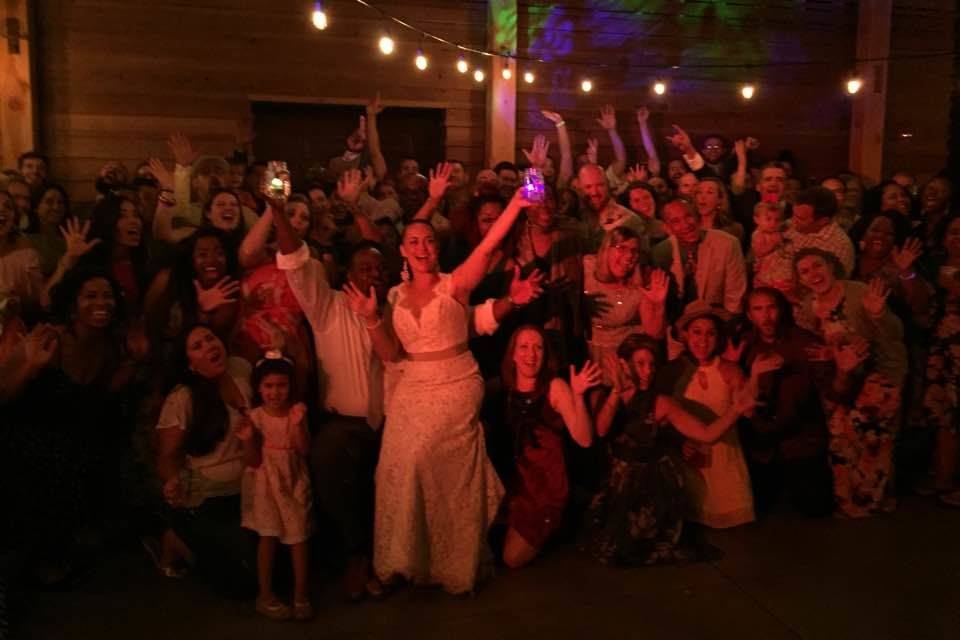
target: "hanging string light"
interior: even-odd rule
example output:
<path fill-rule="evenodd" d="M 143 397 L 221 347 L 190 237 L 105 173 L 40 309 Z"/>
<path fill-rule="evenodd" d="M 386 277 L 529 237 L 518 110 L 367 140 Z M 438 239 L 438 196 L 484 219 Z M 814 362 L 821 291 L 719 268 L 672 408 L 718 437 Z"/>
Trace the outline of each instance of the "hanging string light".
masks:
<path fill-rule="evenodd" d="M 416 68 L 422 71 L 426 70 L 429 66 L 429 62 L 426 56 L 425 56 L 422 47 L 417 52 L 415 59 L 415 64 Z"/>
<path fill-rule="evenodd" d="M 591 92 L 593 88 L 593 84 L 591 80 L 587 79 L 583 79 L 581 83 L 581 90 L 585 93 Z"/>
<path fill-rule="evenodd" d="M 387 34 L 382 35 L 378 42 L 378 46 L 382 54 L 387 55 L 392 55 L 395 49 L 395 43 L 393 39 L 388 32 Z"/>
<path fill-rule="evenodd" d="M 314 27 L 319 30 L 325 30 L 328 25 L 328 19 L 323 9 L 321 0 L 317 0 L 314 4 L 311 16 L 311 21 Z"/>
<path fill-rule="evenodd" d="M 469 66 L 463 54 L 461 54 L 458 59 L 456 66 L 458 72 L 465 75 L 469 70 Z"/>
<path fill-rule="evenodd" d="M 652 89 L 654 93 L 659 96 L 661 96 L 665 94 L 667 90 L 667 85 L 665 81 L 659 79 L 654 82 Z"/>
<path fill-rule="evenodd" d="M 756 90 L 755 86 L 750 83 L 746 83 L 741 86 L 740 91 L 741 96 L 746 100 L 750 100 L 754 97 Z"/>
<path fill-rule="evenodd" d="M 503 79 L 506 80 L 510 80 L 512 77 L 512 72 L 509 66 L 505 66 L 502 71 L 501 74 Z"/>
<path fill-rule="evenodd" d="M 535 76 L 533 72 L 527 70 L 523 75 L 523 79 L 525 83 L 529 84 L 533 84 L 535 80 Z"/>
<path fill-rule="evenodd" d="M 473 76 L 475 81 L 479 83 L 483 82 L 485 78 L 485 73 L 480 69 L 475 69 Z"/>
<path fill-rule="evenodd" d="M 848 95 L 855 95 L 862 89 L 863 85 L 863 80 L 858 76 L 852 76 L 847 79 L 845 83 L 845 89 Z"/>

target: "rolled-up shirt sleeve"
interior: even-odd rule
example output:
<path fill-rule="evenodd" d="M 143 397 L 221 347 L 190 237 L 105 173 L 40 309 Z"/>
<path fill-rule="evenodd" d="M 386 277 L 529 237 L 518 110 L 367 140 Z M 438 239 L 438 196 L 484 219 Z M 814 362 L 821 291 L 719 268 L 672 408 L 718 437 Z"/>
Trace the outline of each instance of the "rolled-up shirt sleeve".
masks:
<path fill-rule="evenodd" d="M 309 249 L 303 242 L 297 250 L 289 254 L 276 253 L 276 266 L 286 273 L 288 283 L 310 324 L 317 330 L 321 330 L 327 317 L 335 293 L 329 285 L 323 263 L 311 257 Z"/>
<path fill-rule="evenodd" d="M 491 335 L 499 329 L 499 322 L 495 319 L 494 310 L 495 299 L 491 298 L 478 305 L 471 308 L 473 319 L 473 330 L 476 335 Z"/>

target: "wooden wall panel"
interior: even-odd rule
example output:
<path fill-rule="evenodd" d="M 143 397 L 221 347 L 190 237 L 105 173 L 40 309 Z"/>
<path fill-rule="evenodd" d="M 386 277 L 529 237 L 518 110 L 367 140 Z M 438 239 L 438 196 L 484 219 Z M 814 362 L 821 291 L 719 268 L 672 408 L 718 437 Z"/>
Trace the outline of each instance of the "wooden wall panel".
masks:
<path fill-rule="evenodd" d="M 447 153 L 477 167 L 483 162 L 485 98 L 484 88 L 454 70 L 456 55 L 426 44 L 432 67 L 422 74 L 413 67 L 413 56 L 420 43 L 410 32 L 393 29 L 398 51 L 387 59 L 376 50 L 376 34 L 383 24 L 374 12 L 348 0 L 326 2 L 331 27 L 320 33 L 309 24 L 310 1 L 302 0 L 45 0 L 37 3 L 42 142 L 52 161 L 54 175 L 66 184 L 74 197 L 84 201 L 93 197 L 93 180 L 103 160 L 119 159 L 132 167 L 150 154 L 169 159 L 164 142 L 169 133 L 180 130 L 191 135 L 203 152 L 224 153 L 231 149 L 235 122 L 249 113 L 250 101 L 260 100 L 360 105 L 379 88 L 385 105 L 447 108 Z M 479 0 L 452 3 L 442 0 L 386 1 L 375 3 L 392 14 L 461 42 L 482 46 L 486 37 L 486 2 Z"/>
<path fill-rule="evenodd" d="M 884 168 L 886 176 L 901 170 L 911 171 L 923 180 L 944 168 L 946 164 L 952 72 L 952 58 L 943 57 L 890 62 L 888 80 L 889 84 L 884 153 Z M 891 55 L 914 55 L 955 50 L 953 27 L 959 5 L 953 0 L 894 0 L 891 36 Z"/>

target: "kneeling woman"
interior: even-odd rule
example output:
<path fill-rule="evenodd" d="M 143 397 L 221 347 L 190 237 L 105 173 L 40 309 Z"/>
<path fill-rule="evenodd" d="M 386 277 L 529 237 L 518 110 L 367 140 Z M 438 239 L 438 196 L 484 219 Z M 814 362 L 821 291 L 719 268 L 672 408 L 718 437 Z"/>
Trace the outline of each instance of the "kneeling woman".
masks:
<path fill-rule="evenodd" d="M 514 436 L 515 465 L 506 500 L 508 528 L 502 556 L 506 566 L 517 568 L 531 561 L 560 524 L 567 503 L 568 483 L 564 454 L 564 435 L 567 431 L 580 447 L 589 447 L 592 441 L 592 421 L 584 399 L 585 392 L 601 382 L 601 372 L 598 366 L 587 362 L 579 373 L 570 366 L 570 384 L 556 376 L 555 362 L 543 329 L 533 325 L 523 325 L 514 332 L 507 349 L 502 368 L 502 378 L 506 392 L 506 421 Z"/>
<path fill-rule="evenodd" d="M 723 436 L 743 413 L 752 409 L 755 401 L 751 393 L 741 393 L 725 412 L 710 424 L 705 424 L 680 407 L 675 400 L 652 391 L 654 377 L 661 363 L 660 346 L 653 338 L 633 333 L 620 345 L 616 357 L 611 356 L 604 362 L 605 376 L 613 380 L 613 388 L 596 413 L 597 433 L 600 438 L 608 437 L 610 471 L 606 485 L 593 499 L 588 513 L 587 530 L 589 550 L 600 562 L 623 566 L 649 565 L 689 558 L 679 545 L 687 508 L 683 476 L 674 460 L 679 452 L 679 438 L 670 438 L 672 431 L 663 427 L 671 426 L 686 438 L 703 443 L 713 443 Z"/>
<path fill-rule="evenodd" d="M 240 358 L 229 358 L 223 342 L 206 325 L 196 325 L 187 330 L 177 349 L 180 382 L 166 398 L 157 425 L 157 471 L 162 482 L 164 499 L 173 508 L 172 530 L 198 558 L 215 585 L 229 595 L 252 594 L 256 585 L 252 542 L 241 528 L 240 484 L 245 466 L 259 466 L 260 456 L 253 439 L 240 440 L 237 433 L 250 426 L 246 415 L 251 397 L 249 364 Z M 174 545 L 167 532 L 165 554 Z M 173 559 L 165 556 L 160 562 L 164 566 Z"/>

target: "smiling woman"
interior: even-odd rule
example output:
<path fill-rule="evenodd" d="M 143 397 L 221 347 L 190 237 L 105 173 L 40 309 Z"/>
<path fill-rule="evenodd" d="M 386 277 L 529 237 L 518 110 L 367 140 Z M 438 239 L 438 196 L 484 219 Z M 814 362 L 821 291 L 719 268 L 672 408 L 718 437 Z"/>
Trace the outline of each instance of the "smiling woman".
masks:
<path fill-rule="evenodd" d="M 119 394 L 125 391 L 135 372 L 135 363 L 147 354 L 130 339 L 125 346 L 119 340 L 123 311 L 118 305 L 119 287 L 105 272 L 80 268 L 72 270 L 54 292 L 53 312 L 62 325 L 37 325 L 0 364 L 0 402 L 3 406 L 5 427 L 0 448 L 0 496 L 6 508 L 5 529 L 22 548 L 36 579 L 48 584 L 63 583 L 73 575 L 73 535 L 109 491 L 98 479 L 111 476 L 103 473 L 105 465 L 114 464 L 119 444 L 108 436 L 124 429 L 119 408 L 122 404 Z"/>

